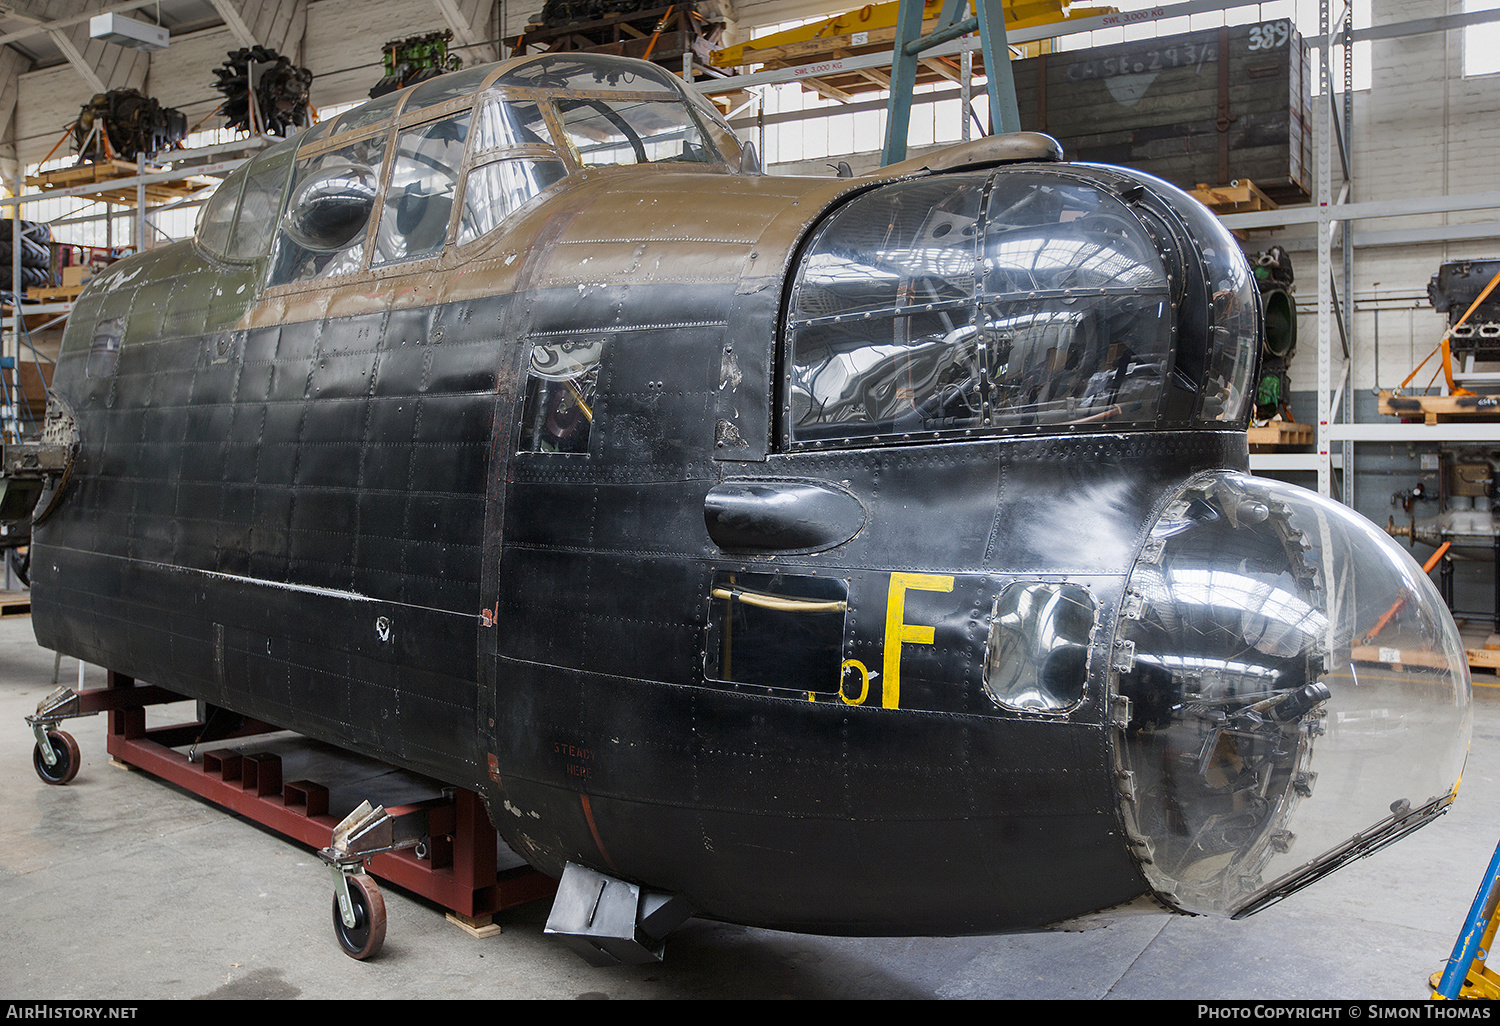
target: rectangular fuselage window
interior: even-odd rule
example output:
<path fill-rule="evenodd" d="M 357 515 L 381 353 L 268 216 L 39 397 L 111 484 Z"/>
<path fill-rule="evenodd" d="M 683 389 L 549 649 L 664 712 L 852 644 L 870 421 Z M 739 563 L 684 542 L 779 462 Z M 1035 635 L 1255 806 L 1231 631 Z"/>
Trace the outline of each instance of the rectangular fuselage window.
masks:
<path fill-rule="evenodd" d="M 589 97 L 556 101 L 556 107 L 569 141 L 581 165 L 591 167 L 676 161 L 708 162 L 713 158 L 685 104 L 676 100 L 669 102 L 641 98 Z"/>
<path fill-rule="evenodd" d="M 794 575 L 719 572 L 712 581 L 705 672 L 710 679 L 799 692 L 834 694 L 840 688 L 844 627 L 849 587 L 844 580 Z"/>
<path fill-rule="evenodd" d="M 377 266 L 435 256 L 441 252 L 448 233 L 458 172 L 462 164 L 470 118 L 468 110 L 457 116 L 436 120 L 404 130 L 397 137 L 391 179 L 387 187 L 371 264 Z"/>
<path fill-rule="evenodd" d="M 385 158 L 386 134 L 382 133 L 367 136 L 342 147 L 296 160 L 287 211 L 278 233 L 268 282 L 271 286 L 354 273 L 361 268 L 367 236 Z"/>
<path fill-rule="evenodd" d="M 563 339 L 534 342 L 530 358 L 519 451 L 587 454 L 594 421 L 599 368 L 604 349 L 604 340 L 598 337 L 570 336 Z"/>

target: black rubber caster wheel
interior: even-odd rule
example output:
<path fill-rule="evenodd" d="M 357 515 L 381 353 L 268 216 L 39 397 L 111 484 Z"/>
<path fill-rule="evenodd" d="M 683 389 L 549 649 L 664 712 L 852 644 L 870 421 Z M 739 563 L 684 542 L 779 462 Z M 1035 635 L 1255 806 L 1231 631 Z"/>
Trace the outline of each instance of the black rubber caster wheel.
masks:
<path fill-rule="evenodd" d="M 63 731 L 48 731 L 46 735 L 56 761 L 50 768 L 45 762 L 40 744 L 34 745 L 33 760 L 34 767 L 41 780 L 47 784 L 58 785 L 68 784 L 76 776 L 81 764 L 81 754 L 78 744 L 72 736 Z"/>
<path fill-rule="evenodd" d="M 334 928 L 340 944 L 346 954 L 357 960 L 369 959 L 378 953 L 383 945 L 386 931 L 386 911 L 382 893 L 375 882 L 367 875 L 354 875 L 348 881 L 356 926 L 350 928 L 345 925 L 339 906 L 338 894 L 334 896 L 332 910 Z"/>

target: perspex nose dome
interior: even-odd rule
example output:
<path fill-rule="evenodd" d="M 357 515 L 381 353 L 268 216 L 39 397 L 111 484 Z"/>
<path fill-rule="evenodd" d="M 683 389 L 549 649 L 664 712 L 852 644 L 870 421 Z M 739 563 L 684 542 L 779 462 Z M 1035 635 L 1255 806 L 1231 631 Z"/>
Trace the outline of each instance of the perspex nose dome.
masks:
<path fill-rule="evenodd" d="M 1297 487 L 1241 475 L 1211 474 L 1195 478 L 1164 508 L 1129 577 L 1113 651 L 1116 763 L 1127 830 L 1146 877 L 1160 896 L 1183 911 L 1245 915 L 1434 817 L 1452 801 L 1467 749 L 1471 720 L 1469 671 L 1456 627 L 1435 589 L 1417 564 L 1383 532 L 1344 506 Z"/>

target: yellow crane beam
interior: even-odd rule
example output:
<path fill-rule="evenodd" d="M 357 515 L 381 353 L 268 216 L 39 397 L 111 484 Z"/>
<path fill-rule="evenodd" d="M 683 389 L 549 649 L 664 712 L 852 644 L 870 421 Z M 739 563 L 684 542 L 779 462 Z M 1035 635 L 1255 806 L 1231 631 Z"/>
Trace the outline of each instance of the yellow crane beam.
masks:
<path fill-rule="evenodd" d="M 899 6 L 898 0 L 873 4 L 825 20 L 757 38 L 753 40 L 710 52 L 710 63 L 720 69 L 762 63 L 758 56 L 770 59 L 763 51 L 776 51 L 774 59 L 784 60 L 802 53 L 811 55 L 831 45 L 849 45 L 844 38 L 867 33 L 865 38 L 852 40 L 854 45 L 872 45 L 893 42 Z M 1005 27 L 1010 30 L 1114 12 L 1112 7 L 1071 8 L 1070 0 L 1004 0 Z M 924 23 L 935 20 L 941 15 L 943 0 L 927 0 L 924 9 Z"/>

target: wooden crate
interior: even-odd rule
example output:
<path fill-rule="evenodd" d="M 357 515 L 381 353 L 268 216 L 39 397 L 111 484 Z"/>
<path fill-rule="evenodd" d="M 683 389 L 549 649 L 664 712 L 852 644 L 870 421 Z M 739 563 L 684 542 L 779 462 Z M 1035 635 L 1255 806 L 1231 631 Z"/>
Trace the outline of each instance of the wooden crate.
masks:
<path fill-rule="evenodd" d="M 1312 425 L 1294 422 L 1275 421 L 1261 427 L 1251 426 L 1246 433 L 1250 447 L 1258 449 L 1277 448 L 1292 446 L 1304 446 L 1313 444 L 1315 433 Z"/>
<path fill-rule="evenodd" d="M 0 618 L 10 618 L 30 615 L 31 608 L 29 592 L 5 591 L 0 591 Z"/>
<path fill-rule="evenodd" d="M 1062 142 L 1067 159 L 1119 164 L 1152 173 L 1190 191 L 1201 183 L 1223 187 L 1236 180 L 1252 180 L 1274 203 L 1307 202 L 1313 190 L 1312 112 L 1309 91 L 1309 50 L 1289 20 L 1282 20 L 1117 43 L 1107 47 L 1050 54 L 1012 62 L 1022 129 L 1046 132 Z"/>

